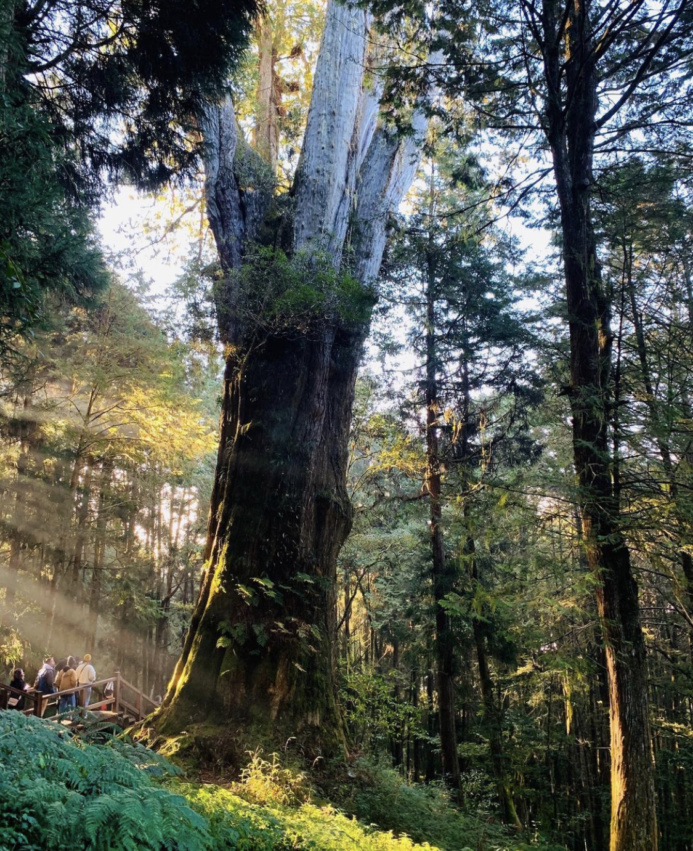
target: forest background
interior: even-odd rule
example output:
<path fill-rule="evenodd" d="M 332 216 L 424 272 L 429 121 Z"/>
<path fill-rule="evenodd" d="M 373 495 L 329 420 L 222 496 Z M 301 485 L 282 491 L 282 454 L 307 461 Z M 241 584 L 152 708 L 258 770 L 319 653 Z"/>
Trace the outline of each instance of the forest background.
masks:
<path fill-rule="evenodd" d="M 412 783 L 446 784 L 466 810 L 570 849 L 608 848 L 610 796 L 609 680 L 603 616 L 580 511 L 585 496 L 575 468 L 568 305 L 562 271 L 565 247 L 547 150 L 531 138 L 520 108 L 496 84 L 493 120 L 480 92 L 489 80 L 467 79 L 468 97 L 454 100 L 455 80 L 440 73 L 429 109 L 428 133 L 415 182 L 391 225 L 373 325 L 359 376 L 349 446 L 348 489 L 354 508 L 353 529 L 338 558 L 336 634 L 339 697 L 352 751 L 385 762 Z M 100 152 L 112 170 L 100 238 L 84 209 L 55 196 L 55 220 L 69 208 L 74 218 L 62 231 L 51 221 L 30 222 L 33 206 L 45 212 L 53 154 L 42 169 L 43 127 L 20 148 L 4 114 L 5 188 L 33 157 L 36 183 L 12 192 L 23 225 L 51 235 L 47 256 L 19 255 L 7 233 L 0 248 L 13 322 L 2 323 L 0 573 L 4 587 L 0 652 L 5 667 L 37 668 L 42 654 L 92 653 L 100 674 L 117 668 L 148 694 L 164 696 L 200 591 L 209 500 L 215 477 L 222 363 L 215 311 L 222 270 L 206 216 L 203 178 L 198 163 L 182 177 L 140 169 L 137 191 L 116 188 L 115 152 Z M 611 329 L 607 404 L 600 411 L 606 437 L 600 448 L 619 525 L 600 540 L 626 540 L 638 588 L 637 607 L 647 659 L 646 704 L 654 754 L 654 786 L 661 848 L 690 851 L 693 796 L 693 594 L 692 539 L 693 246 L 686 130 L 689 47 L 675 42 L 634 106 L 598 140 L 592 214 Z M 284 189 L 296 171 L 324 15 L 324 4 L 276 0 L 262 20 L 234 75 L 234 103 L 239 125 Z M 394 123 L 406 114 L 418 67 L 381 62 Z M 414 40 L 416 23 L 404 23 L 383 3 L 387 35 Z M 249 603 L 279 591 L 262 575 L 244 591 Z M 279 277 L 284 255 L 262 248 L 257 255 Z M 441 20 L 457 23 L 469 8 L 442 3 Z M 505 135 L 511 117 L 526 140 L 509 146 Z M 81 193 L 102 193 L 74 166 Z M 606 80 L 617 78 L 628 54 L 624 45 Z M 499 31 L 516 25 L 488 3 Z M 185 154 L 173 139 L 168 163 Z M 604 99 L 618 107 L 617 83 Z M 61 282 L 43 295 L 46 278 Z"/>

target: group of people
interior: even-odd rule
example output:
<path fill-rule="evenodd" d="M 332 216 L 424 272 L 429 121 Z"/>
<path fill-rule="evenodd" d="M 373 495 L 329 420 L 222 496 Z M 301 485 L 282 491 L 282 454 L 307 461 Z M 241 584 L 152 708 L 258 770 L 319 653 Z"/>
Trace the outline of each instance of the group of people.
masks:
<path fill-rule="evenodd" d="M 53 656 L 46 657 L 35 679 L 33 690 L 47 696 L 59 692 L 58 713 L 69 711 L 77 706 L 86 707 L 90 705 L 92 689 L 90 685 L 96 681 L 96 673 L 89 653 L 80 659 L 71 655 L 57 664 Z M 11 688 L 22 693 L 21 695 L 12 693 L 8 700 L 8 708 L 24 709 L 25 694 L 32 689 L 26 681 L 24 671 L 20 668 L 13 670 L 13 677 L 9 684 Z M 78 687 L 85 686 L 78 692 L 62 694 Z"/>

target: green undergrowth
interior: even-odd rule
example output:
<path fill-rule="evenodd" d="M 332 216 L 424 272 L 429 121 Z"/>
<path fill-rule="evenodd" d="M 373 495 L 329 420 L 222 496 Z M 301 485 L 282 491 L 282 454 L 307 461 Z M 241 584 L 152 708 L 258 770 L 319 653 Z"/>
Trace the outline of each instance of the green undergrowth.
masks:
<path fill-rule="evenodd" d="M 505 827 L 488 801 L 469 794 L 466 804 L 462 808 L 453 804 L 447 791 L 439 785 L 409 784 L 395 771 L 364 759 L 358 761 L 352 766 L 345 779 L 331 789 L 331 797 L 343 811 L 348 812 L 363 822 L 377 825 L 381 829 L 405 834 L 418 842 L 427 842 L 443 851 L 530 851 L 565 851 L 564 846 L 551 845 L 534 836 L 518 838 L 513 830 Z"/>
<path fill-rule="evenodd" d="M 0 714 L 0 851 L 226 851 L 453 851 L 523 851 L 531 846 L 515 841 L 487 819 L 464 816 L 443 796 L 401 783 L 392 772 L 372 773 L 365 779 L 362 767 L 354 781 L 364 788 L 339 793 L 352 812 L 362 814 L 365 822 L 317 797 L 307 774 L 283 766 L 275 756 L 265 760 L 260 753 L 251 754 L 249 763 L 238 781 L 227 787 L 187 781 L 169 761 L 140 744 L 113 738 L 104 741 L 100 731 L 97 742 L 75 737 L 52 722 L 7 711 Z"/>

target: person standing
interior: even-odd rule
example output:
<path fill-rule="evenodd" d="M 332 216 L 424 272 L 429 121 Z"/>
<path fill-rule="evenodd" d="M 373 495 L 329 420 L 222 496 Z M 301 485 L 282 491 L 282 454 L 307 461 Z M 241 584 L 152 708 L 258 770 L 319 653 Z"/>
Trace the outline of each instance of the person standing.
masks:
<path fill-rule="evenodd" d="M 41 694 L 43 698 L 55 693 L 55 660 L 53 655 L 45 658 L 42 666 L 37 675 L 34 685 L 34 689 Z M 39 713 L 43 718 L 46 708 L 46 702 L 42 698 Z"/>
<path fill-rule="evenodd" d="M 79 705 L 82 707 L 88 707 L 91 697 L 91 685 L 96 679 L 95 669 L 91 663 L 92 658 L 90 654 L 85 654 L 81 663 L 76 670 L 77 684 L 80 686 L 90 686 L 87 688 L 83 688 L 79 693 Z"/>
<path fill-rule="evenodd" d="M 76 672 L 69 664 L 69 659 L 68 662 L 57 675 L 55 681 L 56 686 L 59 692 L 63 692 L 75 688 L 78 684 Z M 66 695 L 61 695 L 59 699 L 58 712 L 61 713 L 74 709 L 76 704 L 76 695 L 74 692 Z"/>
<path fill-rule="evenodd" d="M 26 693 L 29 689 L 29 685 L 26 681 L 23 669 L 18 668 L 13 671 L 13 677 L 9 684 L 11 688 L 16 691 Z M 10 693 L 7 704 L 7 709 L 12 709 L 23 710 L 25 705 L 25 698 L 24 694 L 20 695 L 15 693 Z"/>
<path fill-rule="evenodd" d="M 55 661 L 54 657 L 50 656 L 45 658 L 43 664 L 38 673 L 34 685 L 35 689 L 45 695 L 53 694 L 55 691 Z"/>

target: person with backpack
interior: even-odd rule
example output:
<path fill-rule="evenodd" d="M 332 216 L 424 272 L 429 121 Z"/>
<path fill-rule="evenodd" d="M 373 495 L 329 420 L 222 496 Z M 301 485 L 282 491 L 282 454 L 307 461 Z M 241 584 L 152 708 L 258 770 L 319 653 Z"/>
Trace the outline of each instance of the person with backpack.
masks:
<path fill-rule="evenodd" d="M 90 686 L 96 679 L 95 669 L 91 663 L 92 658 L 90 654 L 85 654 L 81 663 L 76 670 L 77 681 L 79 686 Z M 91 697 L 91 687 L 82 689 L 79 693 L 79 703 L 80 707 L 88 707 Z"/>
<path fill-rule="evenodd" d="M 42 667 L 39 670 L 35 679 L 34 688 L 44 694 L 50 694 L 54 693 L 55 668 L 55 660 L 53 656 L 45 657 Z"/>
<path fill-rule="evenodd" d="M 37 675 L 34 685 L 34 689 L 45 696 L 54 694 L 56 690 L 55 685 L 55 661 L 54 657 L 50 656 L 45 658 L 42 666 Z M 41 717 L 45 710 L 45 703 L 42 702 L 41 709 Z"/>
<path fill-rule="evenodd" d="M 56 676 L 55 684 L 59 692 L 63 692 L 77 687 L 78 683 L 75 667 L 72 663 L 74 662 L 73 657 L 69 657 L 63 667 Z M 74 709 L 76 705 L 76 693 L 65 695 L 61 695 L 59 699 L 58 712 L 61 713 Z"/>

